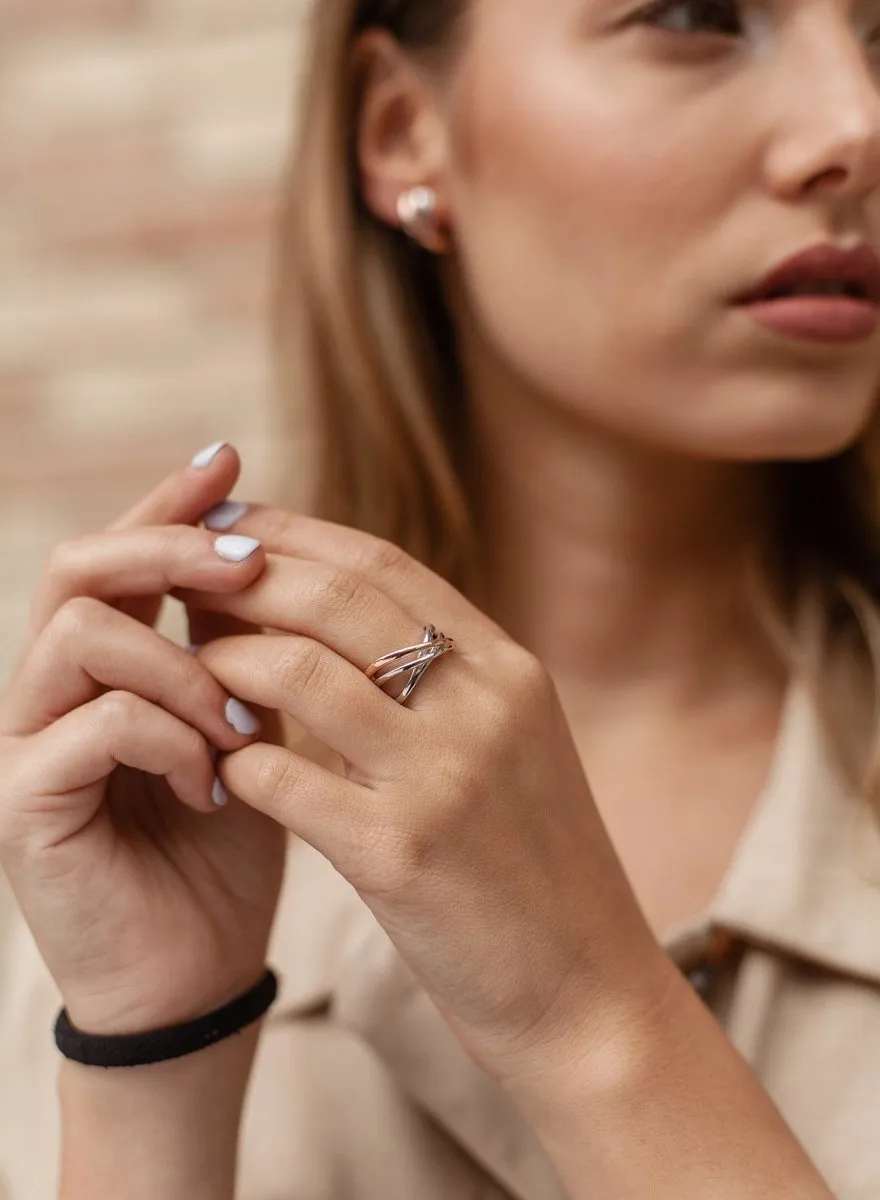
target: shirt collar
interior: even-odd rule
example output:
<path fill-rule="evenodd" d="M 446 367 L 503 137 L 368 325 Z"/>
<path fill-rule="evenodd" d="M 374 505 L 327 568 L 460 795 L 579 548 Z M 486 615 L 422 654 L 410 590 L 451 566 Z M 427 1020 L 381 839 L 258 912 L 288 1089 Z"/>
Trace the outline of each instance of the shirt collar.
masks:
<path fill-rule="evenodd" d="M 880 831 L 876 811 L 863 794 L 848 782 L 838 748 L 830 746 L 827 726 L 820 712 L 820 700 L 832 701 L 848 727 L 845 732 L 864 743 L 874 711 L 873 684 L 862 653 L 845 644 L 825 654 L 821 682 L 811 683 L 809 675 L 797 676 L 789 689 L 775 761 L 763 794 L 744 833 L 708 914 L 710 920 L 754 941 L 829 969 L 880 984 Z"/>

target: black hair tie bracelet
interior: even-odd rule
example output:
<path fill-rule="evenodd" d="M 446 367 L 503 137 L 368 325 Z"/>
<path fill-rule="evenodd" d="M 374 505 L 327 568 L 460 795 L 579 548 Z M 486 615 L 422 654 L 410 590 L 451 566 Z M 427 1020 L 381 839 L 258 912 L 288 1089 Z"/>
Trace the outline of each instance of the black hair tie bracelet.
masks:
<path fill-rule="evenodd" d="M 258 1019 L 271 1007 L 277 995 L 278 978 L 268 967 L 260 982 L 251 989 L 215 1011 L 185 1023 L 139 1034 L 106 1036 L 84 1033 L 71 1024 L 66 1007 L 59 1013 L 54 1028 L 55 1044 L 65 1057 L 84 1065 L 109 1068 L 142 1066 L 182 1057 L 208 1047 L 238 1032 Z"/>

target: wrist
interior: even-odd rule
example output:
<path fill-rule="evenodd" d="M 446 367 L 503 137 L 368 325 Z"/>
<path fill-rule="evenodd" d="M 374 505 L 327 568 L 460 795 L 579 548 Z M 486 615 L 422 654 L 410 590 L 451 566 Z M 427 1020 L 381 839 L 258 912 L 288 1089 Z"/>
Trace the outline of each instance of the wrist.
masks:
<path fill-rule="evenodd" d="M 253 988 L 265 973 L 265 962 L 256 961 L 222 978 L 214 978 L 207 972 L 204 979 L 176 989 L 163 986 L 160 992 L 139 982 L 109 987 L 101 991 L 73 995 L 64 1002 L 68 1018 L 75 1028 L 87 1034 L 104 1037 L 127 1036 L 150 1033 L 155 1030 L 186 1024 L 224 1007 Z"/>
<path fill-rule="evenodd" d="M 659 945 L 653 941 L 646 944 L 641 955 L 630 958 L 626 972 L 610 972 L 604 981 L 573 989 L 551 1030 L 545 1029 L 542 1037 L 516 1054 L 498 1075 L 502 1085 L 532 1122 L 555 1122 L 560 1115 L 570 1113 L 572 1101 L 602 1103 L 631 1089 L 638 1092 L 639 1081 L 665 1043 L 670 1010 L 681 1000 L 680 987 L 690 993 L 678 970 Z M 589 1093 L 585 1095 L 584 1081 L 590 1081 Z"/>
<path fill-rule="evenodd" d="M 85 1112 L 110 1119 L 125 1118 L 127 1108 L 158 1103 L 185 1111 L 229 1111 L 239 1104 L 246 1090 L 262 1023 L 257 1022 L 215 1044 L 182 1057 L 141 1066 L 108 1068 L 86 1065 L 62 1057 L 58 1077 L 58 1090 L 63 1114 L 68 1110 L 71 1116 Z"/>
<path fill-rule="evenodd" d="M 117 1034 L 97 1034 L 84 1031 L 72 1024 L 67 1010 L 59 1012 L 54 1031 L 56 1044 L 65 1057 L 85 1065 L 108 1068 L 128 1068 L 168 1061 L 197 1052 L 226 1039 L 265 1015 L 277 996 L 277 975 L 269 968 L 265 968 L 257 984 L 238 994 L 230 1001 L 196 1018 L 173 1025 L 156 1027 L 141 1033 Z"/>
<path fill-rule="evenodd" d="M 186 1195 L 193 1200 L 233 1196 L 238 1136 L 246 1093 L 262 1022 L 257 1022 L 237 1034 L 204 1049 L 181 1058 L 139 1067 L 105 1069 L 62 1060 L 58 1080 L 62 1133 L 62 1200 L 113 1194 L 122 1173 L 128 1181 L 125 1195 L 132 1200 L 151 1200 L 159 1196 Z"/>
<path fill-rule="evenodd" d="M 760 1082 L 672 962 L 664 956 L 665 963 L 646 964 L 641 1004 L 631 994 L 620 995 L 618 1009 L 572 1028 L 570 1037 L 548 1046 L 543 1064 L 532 1059 L 505 1082 L 510 1095 L 543 1145 L 571 1200 L 603 1195 L 635 1200 L 649 1194 L 657 1200 L 699 1200 L 708 1195 L 724 1200 L 758 1195 L 803 1200 L 832 1200 L 832 1196 Z"/>

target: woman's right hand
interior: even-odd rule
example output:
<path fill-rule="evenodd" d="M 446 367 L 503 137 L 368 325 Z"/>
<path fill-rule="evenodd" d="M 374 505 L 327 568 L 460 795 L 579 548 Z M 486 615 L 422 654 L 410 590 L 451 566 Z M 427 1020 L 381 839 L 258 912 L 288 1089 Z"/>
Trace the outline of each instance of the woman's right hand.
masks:
<path fill-rule="evenodd" d="M 0 698 L 0 861 L 75 1026 L 101 1034 L 139 1032 L 190 1019 L 225 1003 L 260 979 L 283 872 L 285 833 L 276 823 L 235 800 L 226 805 L 214 771 L 215 752 L 239 750 L 259 736 L 251 714 L 228 695 L 195 656 L 153 629 L 163 595 L 176 586 L 231 593 L 248 587 L 266 566 L 260 543 L 238 538 L 220 538 L 194 526 L 205 512 L 227 495 L 239 473 L 239 457 L 227 446 L 203 468 L 191 466 L 174 475 L 105 533 L 65 544 L 56 551 L 35 601 L 26 645 L 8 688 Z"/>

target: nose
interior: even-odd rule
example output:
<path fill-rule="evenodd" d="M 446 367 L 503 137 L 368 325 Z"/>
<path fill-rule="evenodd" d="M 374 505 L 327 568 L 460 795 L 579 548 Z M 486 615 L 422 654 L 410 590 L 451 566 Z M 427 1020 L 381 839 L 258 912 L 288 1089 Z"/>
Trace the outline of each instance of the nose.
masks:
<path fill-rule="evenodd" d="M 769 182 L 776 193 L 788 199 L 823 193 L 843 201 L 863 201 L 880 189 L 880 77 L 851 28 L 842 21 L 838 10 L 819 26 L 818 21 L 808 32 L 804 29 L 797 45 L 790 45 L 778 95 L 784 97 L 784 106 L 766 163 Z"/>

